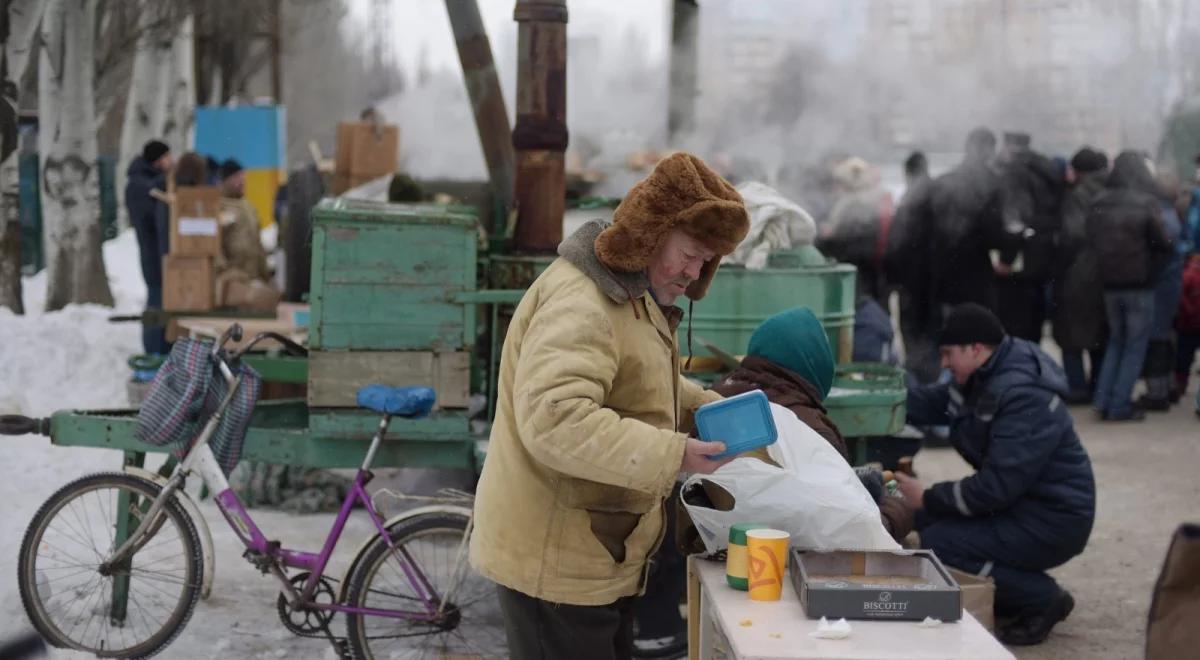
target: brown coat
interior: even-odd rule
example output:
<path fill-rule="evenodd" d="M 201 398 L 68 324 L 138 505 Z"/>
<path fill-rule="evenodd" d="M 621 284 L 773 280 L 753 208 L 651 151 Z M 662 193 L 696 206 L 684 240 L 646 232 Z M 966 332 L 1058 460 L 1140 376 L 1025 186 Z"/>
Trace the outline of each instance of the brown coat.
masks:
<path fill-rule="evenodd" d="M 742 362 L 740 367 L 713 386 L 712 390 L 726 398 L 760 388 L 771 402 L 789 409 L 802 421 L 829 442 L 849 462 L 849 457 L 844 439 L 834 423 L 827 415 L 815 386 L 796 373 L 760 357 L 748 356 Z M 881 517 L 884 527 L 899 542 L 913 529 L 913 511 L 898 498 L 886 495 L 880 503 Z M 751 454 L 773 464 L 764 449 Z"/>

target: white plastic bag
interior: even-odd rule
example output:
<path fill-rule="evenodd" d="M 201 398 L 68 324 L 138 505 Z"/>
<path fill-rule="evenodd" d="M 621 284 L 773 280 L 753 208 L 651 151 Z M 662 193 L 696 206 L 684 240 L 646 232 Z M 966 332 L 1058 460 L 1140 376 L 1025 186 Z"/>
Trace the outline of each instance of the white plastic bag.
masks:
<path fill-rule="evenodd" d="M 721 263 L 742 265 L 751 270 L 758 270 L 766 267 L 769 255 L 773 252 L 813 244 L 817 231 L 816 224 L 811 215 L 797 204 L 765 184 L 757 182 L 745 182 L 737 188 L 745 203 L 750 219 L 750 229 L 745 238 L 732 254 L 724 256 Z"/>
<path fill-rule="evenodd" d="M 713 552 L 727 547 L 729 527 L 740 522 L 760 523 L 791 533 L 791 547 L 814 549 L 896 550 L 899 546 L 882 526 L 879 509 L 851 467 L 826 440 L 801 421 L 789 409 L 771 403 L 771 410 L 778 432 L 778 441 L 768 448 L 768 453 L 781 467 L 772 466 L 756 458 L 737 458 L 710 475 L 693 475 L 684 482 L 683 493 L 705 481 L 721 487 L 735 499 L 732 510 L 724 511 L 683 503 L 708 551 Z"/>

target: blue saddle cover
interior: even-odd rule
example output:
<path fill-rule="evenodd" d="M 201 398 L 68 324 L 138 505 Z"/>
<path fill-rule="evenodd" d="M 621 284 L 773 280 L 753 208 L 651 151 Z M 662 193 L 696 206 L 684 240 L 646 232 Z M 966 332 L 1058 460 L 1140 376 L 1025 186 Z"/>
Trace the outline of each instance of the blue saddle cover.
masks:
<path fill-rule="evenodd" d="M 357 404 L 361 407 L 378 412 L 410 418 L 419 418 L 428 415 L 437 399 L 434 389 L 422 386 L 395 387 L 373 384 L 359 389 L 356 398 Z"/>

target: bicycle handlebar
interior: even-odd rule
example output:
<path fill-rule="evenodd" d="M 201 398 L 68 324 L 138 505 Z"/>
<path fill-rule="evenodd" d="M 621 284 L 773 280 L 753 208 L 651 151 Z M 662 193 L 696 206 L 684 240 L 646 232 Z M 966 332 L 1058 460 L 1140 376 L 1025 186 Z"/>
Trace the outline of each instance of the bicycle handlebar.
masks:
<path fill-rule="evenodd" d="M 231 339 L 235 342 L 240 342 L 243 336 L 243 330 L 240 324 L 234 322 L 219 338 L 214 344 L 212 351 L 212 356 L 216 357 L 223 348 L 226 343 Z"/>

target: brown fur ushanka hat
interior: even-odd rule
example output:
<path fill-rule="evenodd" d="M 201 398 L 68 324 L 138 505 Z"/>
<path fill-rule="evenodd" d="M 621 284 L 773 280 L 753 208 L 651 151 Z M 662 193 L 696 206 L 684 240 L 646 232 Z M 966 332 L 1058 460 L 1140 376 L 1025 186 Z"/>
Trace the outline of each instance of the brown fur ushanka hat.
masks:
<path fill-rule="evenodd" d="M 595 239 L 596 256 L 601 262 L 614 270 L 633 272 L 643 271 L 673 229 L 679 229 L 706 245 L 719 255 L 704 265 L 699 278 L 690 285 L 685 293 L 692 301 L 703 298 L 723 256 L 733 252 L 749 231 L 749 219 L 742 197 L 732 186 L 694 155 L 678 152 L 662 160 L 652 173 L 633 187 L 615 211 L 612 224 Z"/>

